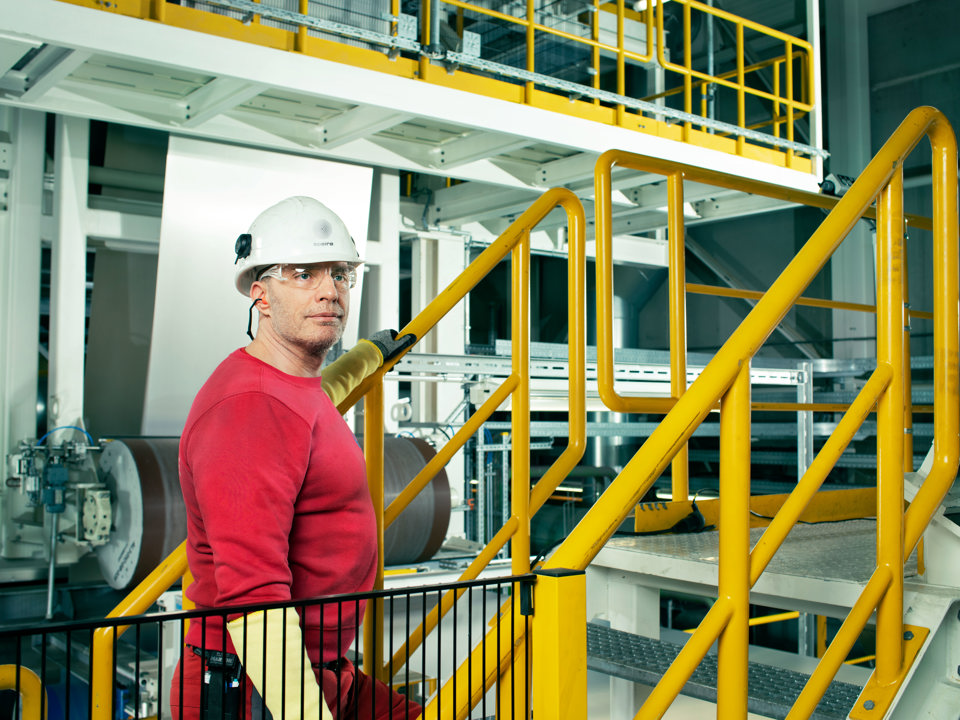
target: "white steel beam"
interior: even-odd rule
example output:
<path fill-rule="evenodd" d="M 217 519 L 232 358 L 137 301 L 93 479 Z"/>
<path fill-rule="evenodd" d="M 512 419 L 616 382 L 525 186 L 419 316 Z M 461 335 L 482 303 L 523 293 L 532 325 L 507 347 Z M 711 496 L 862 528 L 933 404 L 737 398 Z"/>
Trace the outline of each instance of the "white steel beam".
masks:
<path fill-rule="evenodd" d="M 323 123 L 321 134 L 322 147 L 332 149 L 358 139 L 374 135 L 378 132 L 402 123 L 412 116 L 408 114 L 384 111 L 383 109 L 371 106 L 358 106 L 332 118 Z"/>
<path fill-rule="evenodd" d="M 37 40 L 10 35 L 6 33 L 0 33 L 0 76 L 6 74 L 25 54 L 31 50 L 41 46 L 41 42 Z"/>
<path fill-rule="evenodd" d="M 34 102 L 50 89 L 66 78 L 93 54 L 88 51 L 67 49 L 48 46 L 26 67 L 26 77 L 24 90 L 19 99 L 24 102 Z"/>
<path fill-rule="evenodd" d="M 0 293 L 0 366 L 0 457 L 4 457 L 21 440 L 35 437 L 37 413 L 39 322 L 41 258 L 40 218 L 42 209 L 44 146 L 44 116 L 40 113 L 21 110 L 8 110 L 0 115 L 10 135 L 9 196 L 6 212 L 0 212 Z"/>
<path fill-rule="evenodd" d="M 50 309 L 50 346 L 48 392 L 48 429 L 65 425 L 82 425 L 85 334 L 86 286 L 86 252 L 85 219 L 87 200 L 89 153 L 89 120 L 58 116 L 56 127 L 54 209 L 57 235 L 52 239 Z"/>
<path fill-rule="evenodd" d="M 184 103 L 184 117 L 183 126 L 188 127 L 196 126 L 206 122 L 213 117 L 222 113 L 226 112 L 263 92 L 267 86 L 235 78 L 220 77 L 212 80 L 186 97 Z"/>
<path fill-rule="evenodd" d="M 442 169 L 451 169 L 478 160 L 486 159 L 504 153 L 510 152 L 531 145 L 532 139 L 525 137 L 484 133 L 472 133 L 464 137 L 446 142 L 432 151 L 435 166 Z"/>
<path fill-rule="evenodd" d="M 478 189 L 475 184 L 462 184 L 436 190 L 427 216 L 430 225 L 459 226 L 467 222 L 483 220 L 487 218 L 518 214 L 526 210 L 539 193 L 518 191 L 518 189 L 492 186 Z"/>

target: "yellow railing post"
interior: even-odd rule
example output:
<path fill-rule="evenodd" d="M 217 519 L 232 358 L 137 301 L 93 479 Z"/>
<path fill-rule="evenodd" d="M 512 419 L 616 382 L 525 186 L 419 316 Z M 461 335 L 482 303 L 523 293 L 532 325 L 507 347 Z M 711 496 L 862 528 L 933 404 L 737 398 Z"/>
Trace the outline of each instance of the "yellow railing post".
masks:
<path fill-rule="evenodd" d="M 683 211 L 684 199 L 682 170 L 669 175 L 667 180 L 668 194 L 668 250 L 669 260 L 668 273 L 671 397 L 677 400 L 687 389 L 686 365 L 686 319 L 685 300 L 686 296 L 685 279 L 685 232 Z M 672 463 L 672 499 L 676 501 L 687 500 L 689 493 L 688 466 L 688 449 L 686 443 L 677 453 Z"/>
<path fill-rule="evenodd" d="M 536 28 L 535 7 L 535 0 L 527 0 L 526 7 L 526 26 L 525 30 L 526 48 L 526 69 L 530 72 L 535 72 L 535 32 Z M 534 84 L 531 80 L 525 83 L 525 104 L 532 104 L 533 100 Z"/>
<path fill-rule="evenodd" d="M 719 639 L 717 665 L 717 717 L 728 719 L 747 717 L 747 683 L 749 628 L 749 564 L 750 430 L 750 361 L 744 359 L 734 382 L 721 399 L 720 420 L 720 482 L 719 563 L 718 597 L 727 601 L 732 608 L 730 618 Z"/>
<path fill-rule="evenodd" d="M 587 716 L 586 578 L 583 570 L 556 569 L 536 571 L 538 577 L 533 591 L 534 595 L 532 623 L 532 717 L 556 720 L 584 720 Z"/>
<path fill-rule="evenodd" d="M 626 94 L 625 67 L 625 4 L 624 0 L 617 0 L 617 60 L 616 71 L 617 93 L 622 96 Z M 616 105 L 616 125 L 622 126 L 625 115 L 625 107 L 621 104 Z"/>
<path fill-rule="evenodd" d="M 512 327 L 512 373 L 519 380 L 511 398 L 511 515 L 519 521 L 517 530 L 512 539 L 510 551 L 512 575 L 528 574 L 530 567 L 530 449 L 529 359 L 530 321 L 529 301 L 530 281 L 530 231 L 525 228 L 512 252 L 511 261 L 512 282 L 511 305 Z M 526 662 L 514 663 L 501 679 L 500 696 L 501 709 L 518 713 L 519 717 L 525 717 L 529 700 L 526 690 L 528 686 Z M 528 648 L 526 642 L 521 642 L 515 652 L 524 656 Z"/>
<path fill-rule="evenodd" d="M 877 473 L 878 495 L 877 526 L 877 565 L 891 569 L 891 583 L 877 610 L 877 650 L 876 675 L 878 683 L 882 685 L 893 682 L 899 673 L 903 654 L 903 422 L 904 414 L 903 391 L 903 339 L 904 317 L 901 258 L 903 247 L 903 176 L 901 163 L 880 194 L 878 205 L 877 246 L 877 362 L 892 366 L 893 371 L 890 382 L 878 401 L 877 418 Z"/>
<path fill-rule="evenodd" d="M 367 481 L 377 526 L 378 561 L 374 589 L 382 589 L 384 574 L 384 477 L 383 377 L 373 384 L 365 397 L 363 409 L 364 437 L 364 451 L 366 463 Z M 379 598 L 366 603 L 363 633 L 364 653 L 363 662 L 365 674 L 379 677 L 382 666 L 383 643 L 379 641 L 382 636 L 382 614 L 383 600 Z"/>

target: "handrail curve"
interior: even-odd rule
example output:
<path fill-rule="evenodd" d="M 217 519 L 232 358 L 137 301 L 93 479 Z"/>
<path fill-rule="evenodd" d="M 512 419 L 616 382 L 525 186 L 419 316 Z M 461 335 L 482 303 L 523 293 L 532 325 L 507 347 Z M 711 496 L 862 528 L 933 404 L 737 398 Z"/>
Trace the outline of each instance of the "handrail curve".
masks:
<path fill-rule="evenodd" d="M 23 720 L 47 720 L 49 708 L 46 692 L 38 675 L 31 669 L 21 665 L 5 664 L 0 666 L 0 690 L 12 690 L 19 693 L 22 704 L 20 715 Z"/>

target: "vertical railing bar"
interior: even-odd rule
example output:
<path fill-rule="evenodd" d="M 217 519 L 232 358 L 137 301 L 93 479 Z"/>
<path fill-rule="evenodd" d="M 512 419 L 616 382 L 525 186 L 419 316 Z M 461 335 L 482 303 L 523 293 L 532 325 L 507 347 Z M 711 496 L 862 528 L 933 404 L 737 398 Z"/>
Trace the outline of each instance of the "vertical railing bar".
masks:
<path fill-rule="evenodd" d="M 459 664 L 457 656 L 458 619 L 458 599 L 455 598 L 452 610 L 453 637 L 452 640 L 452 671 L 454 675 Z M 452 689 L 452 704 L 455 709 L 457 706 L 457 683 L 454 681 Z"/>
<path fill-rule="evenodd" d="M 342 601 L 336 601 L 337 615 L 337 652 L 339 658 L 343 644 L 343 605 Z M 341 716 L 340 699 L 342 688 L 341 673 L 338 668 L 336 675 L 336 701 L 338 718 Z M 357 661 L 356 647 L 354 653 L 354 661 Z"/>
<path fill-rule="evenodd" d="M 625 5 L 624 0 L 617 0 L 617 50 L 616 71 L 617 93 L 621 96 L 626 95 L 625 70 Z M 625 107 L 621 104 L 616 104 L 616 124 L 622 127 L 625 117 Z"/>
<path fill-rule="evenodd" d="M 535 0 L 527 0 L 526 7 L 526 26 L 525 30 L 526 50 L 526 69 L 530 72 L 535 72 Z M 525 82 L 525 104 L 533 104 L 534 83 L 531 81 Z"/>
<path fill-rule="evenodd" d="M 66 691 L 64 713 L 64 717 L 70 719 L 71 700 L 72 674 L 72 630 L 66 631 L 66 639 L 65 643 L 66 649 L 65 675 L 66 683 Z M 41 716 L 46 717 L 46 712 L 44 711 Z"/>
<path fill-rule="evenodd" d="M 903 436 L 904 402 L 903 398 L 904 318 L 901 256 L 903 248 L 903 164 L 899 164 L 889 182 L 881 191 L 877 205 L 877 361 L 893 367 L 892 379 L 877 402 L 877 564 L 891 570 L 891 585 L 877 608 L 877 654 L 875 678 L 881 686 L 893 683 L 898 675 L 903 661 L 903 464 Z"/>
<path fill-rule="evenodd" d="M 729 602 L 732 609 L 730 618 L 718 640 L 717 673 L 717 716 L 725 718 L 747 718 L 747 680 L 749 633 L 749 621 L 750 483 L 750 361 L 744 360 L 730 389 L 721 397 L 720 420 L 720 467 L 719 568 L 718 595 Z"/>
<path fill-rule="evenodd" d="M 395 671 L 393 665 L 394 640 L 395 624 L 396 596 L 390 596 L 389 607 L 390 612 L 388 625 L 389 635 L 389 654 L 390 660 L 388 663 L 388 670 L 387 672 L 389 685 L 392 691 L 395 685 L 394 680 Z M 409 687 L 405 686 L 405 695 L 410 692 Z M 390 716 L 391 720 L 393 716 L 391 703 L 391 711 Z"/>
<path fill-rule="evenodd" d="M 438 683 L 437 700 L 437 708 L 441 707 L 441 696 L 443 683 L 441 670 L 442 666 L 442 621 L 438 621 L 436 632 L 436 645 L 437 679 Z M 442 601 L 442 591 L 437 590 L 437 607 Z"/>
<path fill-rule="evenodd" d="M 134 681 L 135 689 L 134 693 L 135 699 L 134 720 L 139 720 L 140 714 L 139 715 L 141 700 L 139 677 L 140 677 L 141 631 L 142 627 L 141 623 L 137 623 L 134 632 L 135 642 Z"/>
<path fill-rule="evenodd" d="M 691 6 L 687 3 L 683 3 L 683 34 L 684 66 L 686 70 L 683 80 L 684 84 L 684 111 L 687 113 L 692 113 L 692 53 L 691 30 Z M 692 124 L 688 121 L 683 123 L 683 130 L 682 137 L 684 142 L 688 142 L 690 138 L 690 132 L 692 128 Z"/>
<path fill-rule="evenodd" d="M 781 123 L 778 119 L 780 116 L 780 104 L 779 100 L 780 94 L 780 67 L 782 63 L 779 61 L 773 64 L 773 94 L 775 98 L 773 101 L 773 136 L 779 138 L 780 136 L 780 127 Z"/>
<path fill-rule="evenodd" d="M 669 265 L 668 270 L 671 397 L 678 399 L 687 389 L 686 364 L 686 345 L 685 232 L 683 212 L 684 198 L 683 175 L 681 170 L 667 176 L 668 212 L 668 243 Z M 685 443 L 672 460 L 671 481 L 673 502 L 686 501 L 689 495 L 688 459 L 688 447 Z"/>
<path fill-rule="evenodd" d="M 184 707 L 183 703 L 184 691 L 185 657 L 186 622 L 182 617 L 179 622 L 181 642 L 179 644 L 179 659 L 178 664 L 180 671 L 178 674 L 178 688 L 179 692 L 178 715 L 178 720 L 183 720 Z"/>
<path fill-rule="evenodd" d="M 736 24 L 737 31 L 736 36 L 737 90 L 737 125 L 742 128 L 746 126 L 745 113 L 745 86 L 744 63 L 744 27 L 742 21 Z M 742 135 L 738 135 L 736 141 L 736 151 L 738 155 L 742 155 L 745 147 L 745 140 Z"/>
<path fill-rule="evenodd" d="M 423 682 L 426 682 L 427 675 L 426 670 L 426 643 L 423 643 L 420 648 L 421 658 L 421 678 Z M 427 603 L 427 592 L 424 588 L 422 592 L 421 613 L 421 624 L 425 624 L 427 615 L 426 607 Z M 439 697 L 440 683 L 438 678 L 437 708 L 440 708 Z"/>
<path fill-rule="evenodd" d="M 411 596 L 408 595 L 405 603 L 406 607 L 405 614 L 405 636 L 410 637 L 410 604 Z M 406 653 L 404 668 L 405 685 L 408 689 L 410 685 L 410 653 L 408 647 Z M 421 685 L 424 702 L 427 696 L 426 691 L 426 679 L 421 677 Z M 409 716 L 409 706 L 405 714 Z"/>
<path fill-rule="evenodd" d="M 47 633 L 43 632 L 41 635 L 41 684 L 45 683 L 47 676 L 47 669 L 46 665 L 47 657 Z M 45 711 L 46 692 L 41 692 L 41 719 L 46 717 Z M 18 689 L 17 702 L 22 704 L 22 698 Z M 20 676 L 20 667 L 16 670 L 18 683 Z M 69 689 L 69 678 L 67 678 L 67 692 Z"/>
<path fill-rule="evenodd" d="M 157 717 L 163 717 L 164 715 L 162 711 L 164 692 L 161 691 L 165 687 L 164 682 L 163 664 L 164 658 L 164 647 L 163 638 L 164 620 L 157 620 L 156 627 L 157 636 L 156 640 L 158 651 L 158 679 L 157 684 L 158 690 Z"/>
<path fill-rule="evenodd" d="M 908 248 L 906 244 L 909 240 L 906 221 L 904 222 L 903 251 L 901 256 L 904 316 L 903 333 L 903 399 L 904 403 L 903 462 L 904 473 L 913 472 L 914 468 L 913 457 L 913 416 L 912 389 L 912 367 L 910 341 L 911 328 L 912 322 L 910 314 L 908 261 Z M 920 574 L 924 572 L 921 567 Z"/>
<path fill-rule="evenodd" d="M 485 684 L 485 679 L 487 675 L 486 658 L 487 654 L 486 650 L 488 634 L 483 632 L 483 637 L 481 643 L 482 647 L 481 658 L 481 671 L 482 683 Z M 487 612 L 487 598 L 488 588 L 484 587 L 482 597 L 482 617 L 484 622 L 486 622 Z M 487 693 L 484 687 L 482 691 L 482 716 L 487 717 L 487 704 L 486 699 Z"/>

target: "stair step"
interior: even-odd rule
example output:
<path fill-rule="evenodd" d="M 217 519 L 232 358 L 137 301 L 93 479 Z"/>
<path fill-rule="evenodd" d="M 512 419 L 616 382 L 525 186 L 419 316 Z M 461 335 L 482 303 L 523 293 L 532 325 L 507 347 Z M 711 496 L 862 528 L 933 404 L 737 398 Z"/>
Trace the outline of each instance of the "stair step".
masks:
<path fill-rule="evenodd" d="M 587 623 L 588 668 L 616 677 L 652 686 L 658 682 L 682 648 L 680 644 L 648 638 L 616 630 L 594 623 Z M 750 661 L 748 665 L 748 708 L 751 712 L 778 719 L 785 718 L 809 676 L 803 673 Z M 855 703 L 861 691 L 860 687 L 850 683 L 833 681 L 812 716 L 813 720 L 844 720 Z M 682 690 L 683 694 L 716 703 L 717 691 L 717 655 L 708 654 Z"/>

